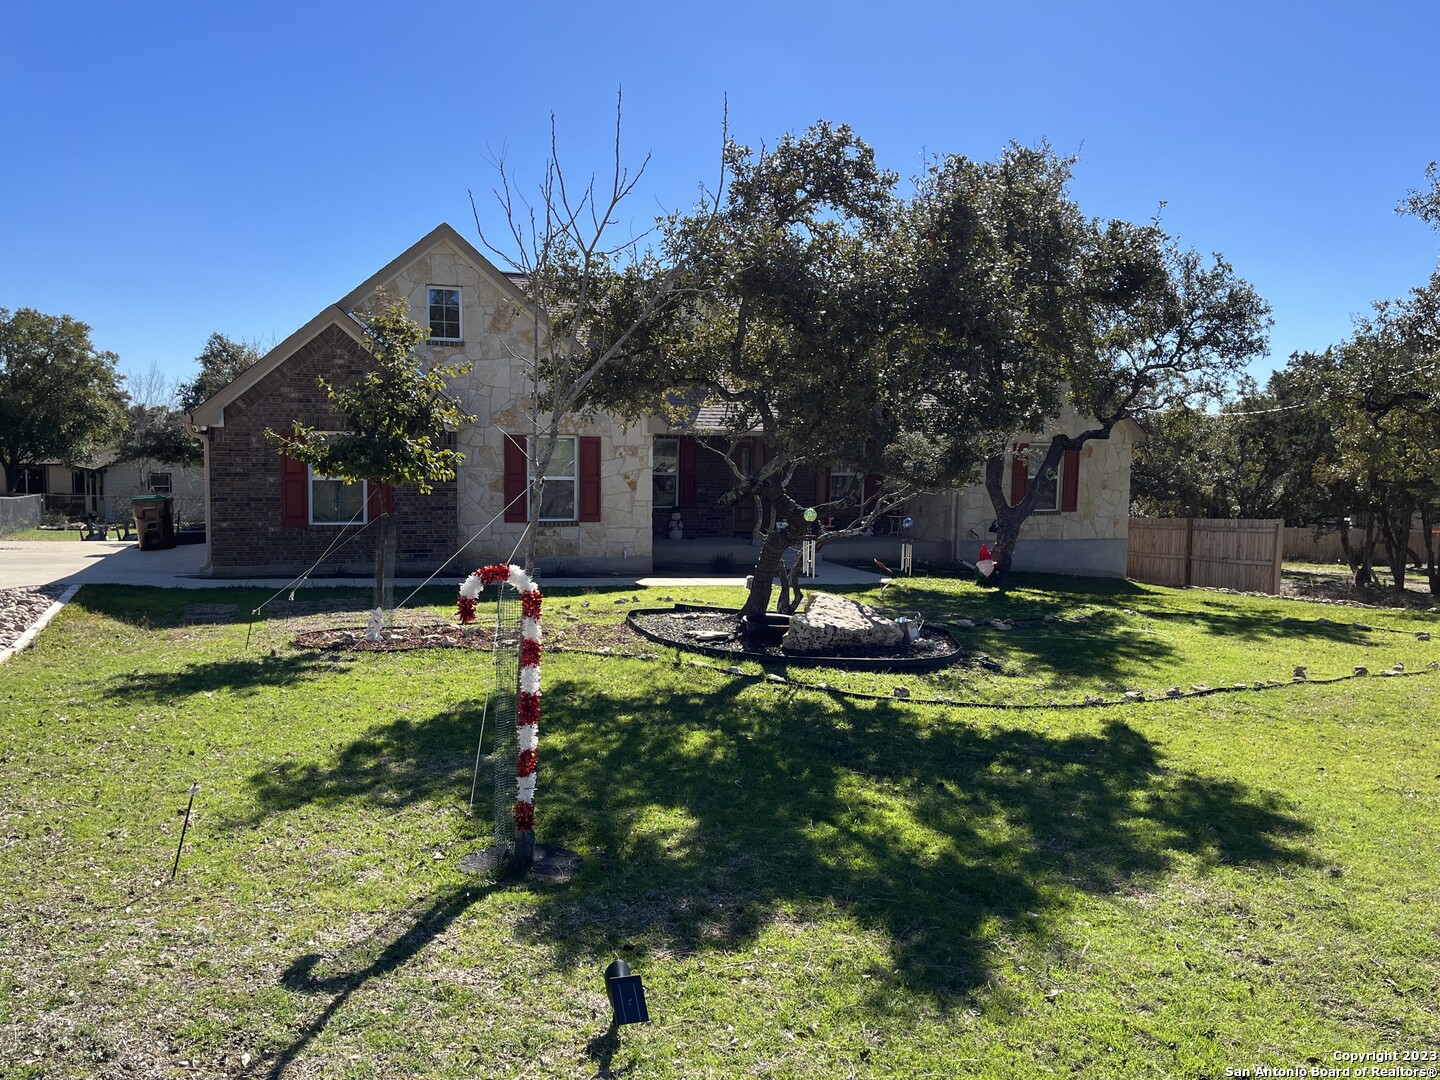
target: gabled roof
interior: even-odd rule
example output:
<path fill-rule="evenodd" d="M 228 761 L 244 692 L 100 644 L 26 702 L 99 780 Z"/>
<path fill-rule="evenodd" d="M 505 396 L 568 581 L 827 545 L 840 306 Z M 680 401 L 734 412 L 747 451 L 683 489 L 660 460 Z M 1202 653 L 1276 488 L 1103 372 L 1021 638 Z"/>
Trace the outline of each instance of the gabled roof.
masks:
<path fill-rule="evenodd" d="M 366 343 L 362 330 L 354 317 L 337 305 L 331 305 L 271 350 L 233 381 L 186 416 L 186 423 L 196 427 L 223 427 L 225 423 L 224 408 L 260 382 L 329 326 L 337 326 L 363 347 Z"/>
<path fill-rule="evenodd" d="M 196 427 L 224 427 L 225 408 L 279 367 L 330 325 L 336 326 L 364 347 L 366 340 L 360 325 L 351 312 L 371 298 L 375 291 L 424 254 L 443 244 L 471 263 L 501 293 L 523 306 L 528 306 L 527 298 L 517 282 L 494 266 L 484 255 L 447 223 L 442 223 L 426 235 L 279 344 L 243 373 L 188 415 L 186 421 Z"/>
<path fill-rule="evenodd" d="M 446 243 L 467 260 L 502 293 L 517 303 L 528 306 L 528 301 L 518 282 L 498 268 L 450 225 L 443 222 L 359 285 L 338 302 L 338 306 L 349 312 L 370 299 L 375 290 L 425 253 L 441 243 Z"/>

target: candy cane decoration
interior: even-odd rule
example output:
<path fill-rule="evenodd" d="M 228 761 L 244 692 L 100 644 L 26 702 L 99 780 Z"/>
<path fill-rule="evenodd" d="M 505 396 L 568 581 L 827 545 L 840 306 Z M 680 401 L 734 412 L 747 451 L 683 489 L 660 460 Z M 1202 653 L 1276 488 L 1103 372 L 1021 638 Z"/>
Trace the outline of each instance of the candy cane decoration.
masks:
<path fill-rule="evenodd" d="M 476 601 L 483 587 L 504 581 L 519 590 L 522 610 L 519 680 L 517 703 L 517 756 L 518 800 L 514 807 L 515 824 L 523 845 L 525 832 L 533 833 L 538 741 L 538 726 L 540 711 L 541 591 L 520 566 L 497 564 L 473 572 L 462 585 L 456 608 L 463 625 L 475 621 Z"/>

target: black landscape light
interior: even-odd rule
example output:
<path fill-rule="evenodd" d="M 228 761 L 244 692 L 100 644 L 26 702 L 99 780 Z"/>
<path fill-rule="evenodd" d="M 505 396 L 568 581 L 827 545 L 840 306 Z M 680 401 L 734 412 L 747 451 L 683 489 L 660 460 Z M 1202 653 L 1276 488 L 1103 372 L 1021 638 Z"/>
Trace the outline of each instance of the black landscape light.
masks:
<path fill-rule="evenodd" d="M 627 964 L 622 960 L 615 960 L 608 965 L 605 974 L 607 995 L 612 1006 L 615 1026 L 650 1021 L 640 976 L 632 974 Z"/>

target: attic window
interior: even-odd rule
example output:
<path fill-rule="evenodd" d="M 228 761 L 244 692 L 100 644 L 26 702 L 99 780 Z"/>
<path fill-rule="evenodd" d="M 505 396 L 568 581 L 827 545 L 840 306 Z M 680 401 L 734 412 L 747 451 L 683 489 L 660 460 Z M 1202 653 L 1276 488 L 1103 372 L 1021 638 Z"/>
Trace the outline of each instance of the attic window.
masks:
<path fill-rule="evenodd" d="M 440 287 L 428 287 L 428 305 L 430 336 L 431 340 L 452 341 L 462 341 L 460 288 Z"/>

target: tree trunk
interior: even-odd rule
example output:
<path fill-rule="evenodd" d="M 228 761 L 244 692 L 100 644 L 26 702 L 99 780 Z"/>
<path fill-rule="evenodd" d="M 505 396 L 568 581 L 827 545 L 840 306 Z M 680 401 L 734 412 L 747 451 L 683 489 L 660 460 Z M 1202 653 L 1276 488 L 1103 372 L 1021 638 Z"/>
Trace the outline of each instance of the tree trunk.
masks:
<path fill-rule="evenodd" d="M 1340 534 L 1342 547 L 1352 572 L 1352 585 L 1357 588 L 1371 587 L 1376 583 L 1373 570 L 1374 549 L 1376 544 L 1376 532 L 1373 514 L 1367 511 L 1359 515 L 1364 519 L 1365 532 L 1360 549 L 1356 550 L 1350 539 L 1349 520 L 1342 516 L 1340 523 Z"/>
<path fill-rule="evenodd" d="M 780 596 L 776 606 L 777 611 L 788 615 L 794 613 L 803 601 L 804 593 L 800 584 L 802 568 L 802 560 L 797 557 L 788 569 L 782 565 L 778 575 L 780 586 Z"/>
<path fill-rule="evenodd" d="M 996 515 L 995 534 L 991 549 L 991 557 L 997 564 L 989 579 L 990 584 L 1002 587 L 1010 570 L 1020 528 L 1029 515 L 1033 499 L 1029 498 L 1023 499 L 1014 506 L 1010 506 L 1002 490 L 1004 458 L 997 455 L 988 459 L 986 464 L 985 485 Z"/>
<path fill-rule="evenodd" d="M 1435 507 L 1427 501 L 1421 508 L 1420 512 L 1425 552 L 1427 580 L 1433 597 L 1440 596 L 1440 566 L 1437 566 L 1435 536 L 1434 532 L 1436 521 Z"/>
<path fill-rule="evenodd" d="M 380 641 L 384 620 L 384 586 L 386 574 L 386 558 L 389 545 L 389 535 L 391 527 L 391 516 L 388 511 L 388 501 L 382 492 L 379 528 L 376 543 L 373 602 L 373 608 L 366 634 L 366 639 L 372 641 Z"/>
<path fill-rule="evenodd" d="M 1401 500 L 1402 506 L 1394 507 L 1388 498 L 1382 502 L 1380 517 L 1380 527 L 1386 546 L 1387 563 L 1391 571 L 1393 588 L 1398 593 L 1403 593 L 1409 558 L 1408 544 L 1410 524 L 1413 518 L 1413 510 L 1407 500 Z"/>
<path fill-rule="evenodd" d="M 741 610 L 741 616 L 760 615 L 769 610 L 770 600 L 776 578 L 783 568 L 783 555 L 788 546 L 788 529 L 778 528 L 778 522 L 772 522 L 753 571 L 749 594 Z"/>

